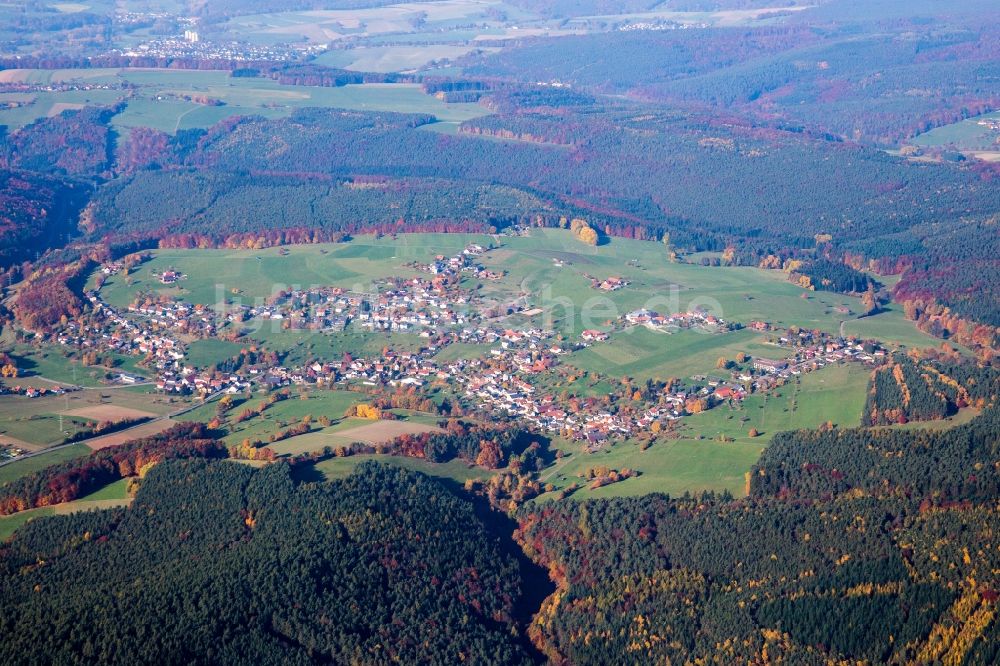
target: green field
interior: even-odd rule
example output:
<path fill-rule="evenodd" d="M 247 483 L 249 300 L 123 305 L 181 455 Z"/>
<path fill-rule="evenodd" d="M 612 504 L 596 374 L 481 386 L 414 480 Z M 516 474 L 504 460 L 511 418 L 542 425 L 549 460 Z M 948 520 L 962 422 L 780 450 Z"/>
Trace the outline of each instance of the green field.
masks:
<path fill-rule="evenodd" d="M 914 348 L 937 347 L 941 346 L 941 340 L 919 330 L 912 321 L 906 319 L 900 306 L 891 302 L 882 312 L 872 316 L 850 321 L 845 324 L 844 329 L 846 334 L 869 338 L 874 338 L 892 345 Z"/>
<path fill-rule="evenodd" d="M 44 446 L 61 442 L 66 435 L 59 429 L 60 423 L 59 414 L 66 411 L 110 405 L 161 415 L 174 411 L 184 406 L 185 400 L 150 393 L 148 387 L 111 387 L 104 389 L 90 389 L 68 392 L 60 396 L 44 396 L 35 398 L 13 395 L 0 396 L 0 434 L 37 446 Z M 64 430 L 72 434 L 95 424 L 95 420 L 85 415 L 63 416 L 62 423 Z M 43 383 L 28 378 L 19 381 L 26 385 Z"/>
<path fill-rule="evenodd" d="M 6 516 L 0 516 L 0 542 L 4 541 L 12 535 L 16 530 L 29 521 L 40 517 L 54 515 L 55 511 L 52 507 L 42 507 L 40 508 L 27 510 Z"/>
<path fill-rule="evenodd" d="M 1000 150 L 1000 146 L 997 142 L 1000 137 L 1000 133 L 978 124 L 978 121 L 986 119 L 1000 120 L 1000 112 L 994 112 L 974 117 L 930 130 L 911 139 L 909 143 L 924 147 L 947 147 L 952 146 L 959 151 L 990 150 L 996 151 Z"/>
<path fill-rule="evenodd" d="M 102 297 L 111 305 L 126 308 L 139 292 L 163 293 L 178 296 L 192 303 L 217 304 L 223 299 L 254 306 L 280 290 L 291 287 L 332 286 L 363 290 L 370 288 L 373 280 L 392 276 L 411 277 L 420 273 L 403 265 L 416 260 L 428 261 L 438 254 L 459 252 L 469 241 L 488 242 L 488 237 L 462 234 L 405 234 L 394 241 L 386 236 L 377 240 L 369 236 L 360 236 L 349 243 L 304 245 L 254 250 L 155 250 L 153 259 L 137 267 L 127 278 L 121 274 L 110 276 L 102 290 Z M 180 270 L 187 278 L 166 289 L 154 275 L 168 268 Z"/>
<path fill-rule="evenodd" d="M 225 118 L 236 115 L 260 115 L 273 118 L 289 116 L 297 108 L 315 107 L 430 114 L 442 121 L 459 122 L 487 114 L 486 108 L 473 104 L 449 104 L 424 93 L 418 84 L 365 84 L 336 87 L 287 86 L 265 78 L 234 78 L 224 71 L 132 69 L 96 69 L 92 70 L 18 70 L 16 79 L 39 84 L 68 81 L 119 86 L 123 84 L 139 86 L 135 92 L 118 89 L 99 89 L 33 93 L 28 97 L 8 98 L 24 105 L 0 111 L 0 123 L 16 128 L 48 115 L 55 115 L 63 110 L 85 106 L 108 105 L 127 99 L 127 107 L 111 121 L 120 130 L 146 126 L 171 134 L 183 129 L 206 128 Z M 224 102 L 219 106 L 200 104 L 183 98 L 191 95 L 202 96 Z"/>
<path fill-rule="evenodd" d="M 660 492 L 676 495 L 688 492 L 728 490 L 738 497 L 745 493 L 745 475 L 776 432 L 804 428 L 814 428 L 829 420 L 839 427 L 859 426 L 870 370 L 856 364 L 829 367 L 807 374 L 779 389 L 780 396 L 751 395 L 738 410 L 723 405 L 680 421 L 679 440 L 662 438 L 644 452 L 636 442 L 620 442 L 598 453 L 586 454 L 579 444 L 563 442 L 559 446 L 573 454 L 541 474 L 542 479 L 561 489 L 575 482 L 585 486 L 572 496 L 580 498 L 632 495 Z M 578 475 L 597 465 L 619 470 L 628 468 L 642 472 L 638 477 L 591 491 Z M 759 436 L 751 439 L 747 434 L 752 427 L 758 430 Z M 721 436 L 734 440 L 720 442 Z"/>
<path fill-rule="evenodd" d="M 128 478 L 123 478 L 110 484 L 79 499 L 78 501 L 124 500 L 128 498 L 127 488 L 128 484 Z"/>
<path fill-rule="evenodd" d="M 413 43 L 404 45 L 378 46 L 361 46 L 349 49 L 327 51 L 317 58 L 317 62 L 324 65 L 357 71 L 380 72 L 404 72 L 422 69 L 436 61 L 455 59 L 475 51 L 496 52 L 499 48 L 483 48 L 471 45 L 433 43 L 429 44 Z"/>
<path fill-rule="evenodd" d="M 453 460 L 446 463 L 437 464 L 418 459 L 394 456 L 366 455 L 358 455 L 344 458 L 333 458 L 319 462 L 315 466 L 315 470 L 328 480 L 348 477 L 358 465 L 367 460 L 373 460 L 424 473 L 431 477 L 463 483 L 469 479 L 484 479 L 490 476 L 490 471 L 472 466 L 460 460 Z"/>
<path fill-rule="evenodd" d="M 687 378 L 695 374 L 711 373 L 719 356 L 733 359 L 740 351 L 752 356 L 778 356 L 781 350 L 772 345 L 765 344 L 764 336 L 746 329 L 727 333 L 709 334 L 690 330 L 672 334 L 658 333 L 644 327 L 634 327 L 614 334 L 609 341 L 594 344 L 589 348 L 568 357 L 566 362 L 587 371 L 593 371 L 618 377 L 629 376 L 641 381 L 649 379 Z"/>
<path fill-rule="evenodd" d="M 98 509 L 104 509 L 123 505 L 130 501 L 127 492 L 127 479 L 121 479 L 77 500 L 53 506 L 31 509 L 6 516 L 0 516 L 0 543 L 10 537 L 16 530 L 29 521 L 42 517 Z"/>
<path fill-rule="evenodd" d="M 49 466 L 90 455 L 91 449 L 83 444 L 76 444 L 5 465 L 0 467 L 0 487 L 16 479 L 30 474 Z"/>
<path fill-rule="evenodd" d="M 83 366 L 78 359 L 67 358 L 68 349 L 53 347 L 38 348 L 27 345 L 13 345 L 8 352 L 15 358 L 19 373 L 19 383 L 26 384 L 38 383 L 39 378 L 59 383 L 88 387 L 99 387 L 106 384 L 105 375 L 126 372 L 143 377 L 149 372 L 135 365 L 139 358 L 116 354 L 107 355 L 114 361 L 113 367 L 99 366 Z"/>
<path fill-rule="evenodd" d="M 504 238 L 504 248 L 487 256 L 486 264 L 510 272 L 498 289 L 510 290 L 523 288 L 532 293 L 532 303 L 551 312 L 556 325 L 575 331 L 599 325 L 605 320 L 641 307 L 663 312 L 685 311 L 699 306 L 726 319 L 735 321 L 766 320 L 778 325 L 797 325 L 836 332 L 841 320 L 857 316 L 838 312 L 837 306 L 852 312 L 860 311 L 859 299 L 829 292 L 806 292 L 788 282 L 785 273 L 746 267 L 723 268 L 684 263 L 669 263 L 664 246 L 653 242 L 613 238 L 603 245 L 593 247 L 577 242 L 567 230 L 535 229 L 530 237 Z M 632 283 L 625 289 L 608 294 L 591 289 L 585 273 L 601 279 L 619 275 Z M 565 265 L 558 267 L 554 260 L 562 261 Z"/>
<path fill-rule="evenodd" d="M 276 403 L 267 408 L 262 415 L 240 423 L 235 423 L 236 418 L 244 409 L 257 407 L 266 397 L 257 395 L 243 402 L 239 402 L 229 412 L 226 442 L 230 444 L 238 444 L 245 439 L 267 441 L 269 436 L 298 423 L 307 415 L 311 416 L 314 427 L 319 428 L 318 420 L 323 416 L 328 417 L 334 425 L 324 429 L 324 433 L 332 433 L 339 429 L 365 423 L 359 419 L 344 419 L 344 413 L 352 405 L 365 401 L 365 395 L 349 391 L 332 391 L 322 390 L 299 394 L 293 394 L 290 398 Z M 272 447 L 278 450 L 281 442 Z M 323 446 L 318 446 L 307 450 L 312 451 Z M 286 454 L 291 451 L 279 451 Z"/>

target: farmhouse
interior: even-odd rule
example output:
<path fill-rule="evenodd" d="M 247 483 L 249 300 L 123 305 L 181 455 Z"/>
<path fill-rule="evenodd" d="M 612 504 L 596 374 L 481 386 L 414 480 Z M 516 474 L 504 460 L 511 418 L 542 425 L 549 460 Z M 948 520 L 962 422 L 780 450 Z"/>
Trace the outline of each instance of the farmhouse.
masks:
<path fill-rule="evenodd" d="M 756 369 L 770 374 L 774 374 L 780 372 L 785 369 L 788 365 L 787 361 L 781 360 L 781 361 L 763 358 L 755 358 L 752 365 Z"/>
<path fill-rule="evenodd" d="M 588 329 L 583 331 L 581 335 L 582 339 L 589 342 L 594 341 L 604 341 L 609 338 L 609 334 L 598 330 Z"/>

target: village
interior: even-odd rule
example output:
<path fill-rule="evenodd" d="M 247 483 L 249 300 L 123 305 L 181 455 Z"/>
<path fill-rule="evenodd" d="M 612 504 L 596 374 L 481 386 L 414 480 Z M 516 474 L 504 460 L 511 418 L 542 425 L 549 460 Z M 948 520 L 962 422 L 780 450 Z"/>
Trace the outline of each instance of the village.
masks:
<path fill-rule="evenodd" d="M 852 362 L 876 365 L 885 359 L 885 350 L 818 331 L 774 328 L 764 321 L 751 321 L 746 327 L 761 334 L 775 349 L 774 358 L 741 357 L 672 384 L 637 406 L 623 406 L 606 397 L 573 395 L 553 390 L 553 380 L 567 356 L 639 326 L 663 333 L 694 330 L 710 334 L 724 334 L 744 327 L 701 310 L 664 314 L 640 307 L 610 322 L 609 330 L 584 329 L 576 339 L 524 324 L 512 328 L 485 318 L 479 313 L 476 292 L 461 286 L 466 274 L 485 281 L 502 275 L 481 267 L 476 260 L 489 250 L 472 243 L 455 256 L 438 256 L 430 263 L 408 265 L 430 277 L 391 277 L 375 280 L 370 291 L 355 291 L 331 286 L 285 289 L 256 306 L 229 302 L 213 308 L 191 304 L 173 295 L 141 294 L 123 311 L 102 300 L 99 287 L 86 293 L 94 312 L 85 325 L 71 320 L 58 335 L 57 342 L 68 347 L 142 357 L 140 367 L 148 368 L 157 391 L 208 398 L 215 395 L 267 391 L 298 385 L 329 389 L 346 388 L 371 392 L 402 390 L 442 396 L 474 413 L 518 420 L 536 430 L 579 441 L 593 451 L 616 439 L 625 439 L 671 427 L 671 422 L 725 403 L 737 403 L 753 393 L 767 390 L 830 364 Z M 210 367 L 192 367 L 185 351 L 192 341 L 248 331 L 244 326 L 272 321 L 283 329 L 310 330 L 324 335 L 352 330 L 415 334 L 424 340 L 418 349 L 405 351 L 387 348 L 378 357 L 356 357 L 344 352 L 340 359 L 316 359 L 299 366 L 285 366 L 276 354 L 254 353 Z M 482 347 L 482 351 L 444 362 L 435 357 L 452 344 Z M 592 279 L 592 288 L 615 292 L 629 283 L 617 277 Z M 187 278 L 170 268 L 155 276 L 166 286 Z M 129 373 L 117 373 L 117 383 L 137 383 L 144 379 Z M 113 275 L 123 269 L 121 261 L 102 266 L 102 275 Z"/>

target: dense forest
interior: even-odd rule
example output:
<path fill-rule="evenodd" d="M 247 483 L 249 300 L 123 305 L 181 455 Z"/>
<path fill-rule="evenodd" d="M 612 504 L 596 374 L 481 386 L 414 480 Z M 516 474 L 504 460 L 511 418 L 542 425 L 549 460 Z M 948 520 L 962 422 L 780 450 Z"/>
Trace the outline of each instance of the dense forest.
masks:
<path fill-rule="evenodd" d="M 61 246 L 75 232 L 79 213 L 85 204 L 90 193 L 86 186 L 54 177 L 29 172 L 0 169 L 0 270 L 6 270 L 19 263 L 34 260 L 48 249 Z"/>
<path fill-rule="evenodd" d="M 0 550 L 0 598 L 6 611 L 0 619 L 0 661 L 6 664 L 92 663 L 300 664 L 319 663 L 532 663 L 531 655 L 519 636 L 513 613 L 521 595 L 519 565 L 488 532 L 470 504 L 424 476 L 372 463 L 364 464 L 349 478 L 323 485 L 294 485 L 287 465 L 277 464 L 258 470 L 233 462 L 192 460 L 157 463 L 145 477 L 130 508 L 34 521 Z"/>
<path fill-rule="evenodd" d="M 181 423 L 155 436 L 135 440 L 119 446 L 99 450 L 86 457 L 47 467 L 0 486 L 0 515 L 74 500 L 119 479 L 144 475 L 148 468 L 162 461 L 179 458 L 223 458 L 228 455 L 225 447 L 202 423 Z"/>
<path fill-rule="evenodd" d="M 997 656 L 997 624 L 992 621 L 997 593 L 995 531 L 999 525 L 995 511 L 974 508 L 923 510 L 904 500 L 851 499 L 836 503 L 792 503 L 768 498 L 734 501 L 723 498 L 671 499 L 660 494 L 646 497 L 539 505 L 520 511 L 518 538 L 533 559 L 548 567 L 560 589 L 546 601 L 531 627 L 532 636 L 553 661 L 587 664 L 707 661 L 816 664 L 851 660 L 988 664 Z"/>
<path fill-rule="evenodd" d="M 763 122 L 790 124 L 831 133 L 842 138 L 891 147 L 918 133 L 996 108 L 1000 103 L 1000 74 L 996 67 L 1000 33 L 992 23 L 982 21 L 983 4 L 979 13 L 949 15 L 931 29 L 932 20 L 899 18 L 889 31 L 885 23 L 864 18 L 865 10 L 844 13 L 820 29 L 810 22 L 808 11 L 780 26 L 650 31 L 622 31 L 529 40 L 514 49 L 468 57 L 462 64 L 465 76 L 523 82 L 543 81 L 663 103 L 711 106 L 720 110 L 738 110 Z"/>
<path fill-rule="evenodd" d="M 919 499 L 942 498 L 951 501 L 971 500 L 989 502 L 1000 496 L 1000 471 L 995 464 L 1000 447 L 1000 409 L 993 405 L 969 423 L 944 431 L 877 428 L 829 429 L 778 433 L 750 474 L 751 492 L 800 498 L 828 498 L 858 494 L 880 496 L 902 496 Z"/>

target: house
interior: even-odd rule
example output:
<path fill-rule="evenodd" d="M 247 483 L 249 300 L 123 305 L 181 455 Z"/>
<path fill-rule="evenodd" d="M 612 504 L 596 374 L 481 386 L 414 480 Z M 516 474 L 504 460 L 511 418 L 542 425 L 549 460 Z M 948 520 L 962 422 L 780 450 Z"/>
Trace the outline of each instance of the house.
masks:
<path fill-rule="evenodd" d="M 592 341 L 604 341 L 609 338 L 609 334 L 598 330 L 588 329 L 583 331 L 581 335 L 582 339 L 589 342 Z"/>
<path fill-rule="evenodd" d="M 755 369 L 771 374 L 778 373 L 787 368 L 788 364 L 786 361 L 781 361 L 764 358 L 755 358 L 752 364 Z"/>
<path fill-rule="evenodd" d="M 631 324 L 644 324 L 649 322 L 652 318 L 657 316 L 659 314 L 644 308 L 627 313 L 625 316 L 626 321 Z"/>

